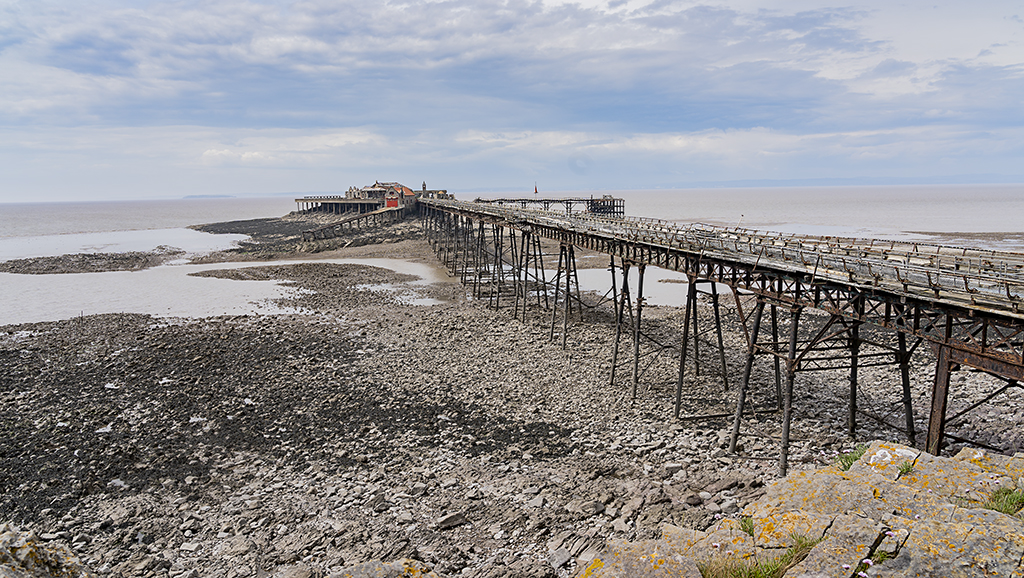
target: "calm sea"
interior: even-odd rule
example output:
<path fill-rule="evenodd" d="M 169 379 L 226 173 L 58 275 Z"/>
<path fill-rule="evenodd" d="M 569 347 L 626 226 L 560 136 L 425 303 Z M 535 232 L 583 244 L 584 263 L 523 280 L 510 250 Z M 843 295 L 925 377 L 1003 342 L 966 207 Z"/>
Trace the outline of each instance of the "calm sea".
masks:
<path fill-rule="evenodd" d="M 737 226 L 803 234 L 840 236 L 952 240 L 1006 250 L 1024 251 L 1020 237 L 1024 232 L 1024 185 L 990 185 L 974 186 L 869 186 L 770 188 L 740 188 L 661 190 L 593 191 L 559 192 L 556 196 L 600 196 L 605 194 L 626 199 L 626 214 L 688 223 L 693 222 L 732 227 Z M 508 197 L 512 195 L 488 193 L 479 195 L 486 198 Z M 467 194 L 459 197 L 470 200 L 477 195 Z M 534 197 L 530 191 L 518 197 Z"/>
<path fill-rule="evenodd" d="M 827 187 L 602 191 L 560 191 L 550 197 L 611 195 L 625 198 L 628 215 L 807 234 L 910 239 L 1024 252 L 1024 185 L 976 186 Z M 42 204 L 0 204 L 0 260 L 88 252 L 150 251 L 160 246 L 177 247 L 193 254 L 223 249 L 245 237 L 234 235 L 212 235 L 186 229 L 187 225 L 285 215 L 296 208 L 290 197 Z M 82 314 L 113 312 L 133 312 L 172 316 L 198 316 L 278 310 L 270 302 L 288 290 L 272 282 L 243 282 L 186 276 L 196 267 L 177 263 L 142 272 L 121 272 L 47 276 L 0 274 L 0 324 L 63 319 Z M 455 191 L 457 198 L 512 196 Z M 669 295 L 664 304 L 675 304 Z"/>

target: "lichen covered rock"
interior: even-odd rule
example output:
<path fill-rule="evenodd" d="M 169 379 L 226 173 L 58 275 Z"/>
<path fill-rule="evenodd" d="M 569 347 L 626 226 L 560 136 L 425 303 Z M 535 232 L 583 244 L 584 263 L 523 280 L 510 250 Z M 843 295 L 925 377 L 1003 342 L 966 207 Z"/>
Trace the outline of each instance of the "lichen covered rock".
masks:
<path fill-rule="evenodd" d="M 84 568 L 79 560 L 73 553 L 63 546 L 44 542 L 32 532 L 22 532 L 17 528 L 8 524 L 1 524 L 0 529 L 0 576 L 7 578 L 92 578 L 96 576 Z"/>
<path fill-rule="evenodd" d="M 692 533 L 682 540 L 677 532 L 667 532 L 662 540 L 612 545 L 582 573 L 587 577 L 664 576 L 700 576 L 693 569 L 727 560 L 752 566 L 794 555 L 796 543 L 814 547 L 784 574 L 791 578 L 848 578 L 852 576 L 921 577 L 1024 577 L 1024 521 L 1020 516 L 1003 513 L 984 507 L 992 493 L 1000 488 L 1024 488 L 1024 454 L 1008 457 L 967 449 L 952 458 L 935 457 L 895 443 L 873 442 L 847 472 L 835 466 L 795 473 L 774 483 L 763 498 L 743 509 L 741 520 L 725 519 L 702 533 Z"/>
<path fill-rule="evenodd" d="M 332 574 L 330 578 L 437 578 L 439 576 L 421 562 L 409 559 L 401 559 L 390 563 L 384 563 L 377 561 L 369 562 L 348 567 Z"/>

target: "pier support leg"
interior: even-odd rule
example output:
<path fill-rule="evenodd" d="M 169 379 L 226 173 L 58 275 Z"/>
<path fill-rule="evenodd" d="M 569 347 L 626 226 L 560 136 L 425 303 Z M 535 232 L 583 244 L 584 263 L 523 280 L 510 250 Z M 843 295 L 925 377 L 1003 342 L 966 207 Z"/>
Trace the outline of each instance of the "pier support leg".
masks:
<path fill-rule="evenodd" d="M 566 276 L 562 336 L 562 341 L 561 343 L 563 351 L 567 345 L 568 322 L 571 312 L 571 302 L 572 298 L 571 285 L 571 275 L 575 270 L 574 248 L 571 244 L 565 248 L 566 256 L 565 258 L 566 268 L 565 278 Z"/>
<path fill-rule="evenodd" d="M 482 286 L 483 282 L 483 276 L 487 269 L 486 260 L 485 242 L 486 232 L 484 221 L 480 221 L 477 229 L 475 241 L 475 246 L 473 254 L 474 272 L 473 281 L 474 279 L 473 292 L 474 299 L 481 299 L 483 290 Z"/>
<path fill-rule="evenodd" d="M 790 431 L 792 416 L 792 409 L 793 393 L 796 370 L 796 354 L 799 319 L 802 308 L 793 308 L 791 312 L 791 321 L 786 372 L 786 381 L 784 395 L 782 435 L 779 463 L 779 477 L 787 476 L 790 439 Z"/>
<path fill-rule="evenodd" d="M 551 322 L 549 334 L 549 341 L 553 341 L 558 309 L 558 299 L 565 255 L 565 250 L 564 245 L 560 246 L 558 267 L 554 281 L 554 294 L 551 311 Z M 614 273 L 613 275 L 613 283 L 614 281 Z"/>
<path fill-rule="evenodd" d="M 711 288 L 714 316 L 719 352 L 721 367 L 721 372 L 723 383 L 723 391 L 729 391 L 728 373 L 720 313 L 719 304 L 719 297 L 717 289 L 717 284 L 711 280 Z"/>
<path fill-rule="evenodd" d="M 859 325 L 859 321 L 854 321 L 850 331 L 851 335 L 849 344 L 850 350 L 850 372 L 849 377 L 850 393 L 848 413 L 848 437 L 852 440 L 856 440 L 857 414 L 858 376 L 859 348 L 860 348 Z"/>
<path fill-rule="evenodd" d="M 504 262 L 503 255 L 504 251 L 503 236 L 503 227 L 492 225 L 492 244 L 494 249 L 493 260 L 494 273 L 492 275 L 491 299 L 489 302 L 495 310 L 500 310 L 500 296 L 504 282 Z"/>
<path fill-rule="evenodd" d="M 534 255 L 534 272 L 535 282 L 538 282 L 537 301 L 538 307 L 546 309 L 550 306 L 547 288 L 546 273 L 544 267 L 542 250 L 539 236 L 533 235 Z"/>
<path fill-rule="evenodd" d="M 521 293 L 521 285 L 520 278 L 522 271 L 520 255 L 517 246 L 515 230 L 510 228 L 509 232 L 510 252 L 511 261 L 513 269 L 512 273 L 514 289 L 513 319 L 518 319 L 519 304 Z"/>
<path fill-rule="evenodd" d="M 616 324 L 615 337 L 613 345 L 609 384 L 614 386 L 615 376 L 618 360 L 619 347 L 625 312 L 628 304 L 629 296 L 628 273 L 629 269 L 629 265 L 626 261 L 622 261 L 621 265 L 622 275 L 622 286 L 616 308 Z M 614 284 L 615 267 L 614 266 L 614 257 L 612 257 L 612 263 L 611 270 Z"/>
<path fill-rule="evenodd" d="M 897 332 L 899 362 L 902 386 L 902 399 L 904 407 L 906 430 L 910 447 L 916 447 L 916 435 L 911 390 L 911 384 L 909 367 L 910 355 L 907 350 L 906 335 L 902 332 Z"/>
<path fill-rule="evenodd" d="M 770 307 L 770 313 L 772 329 L 772 344 L 775 385 L 776 400 L 777 410 L 781 411 L 783 406 L 783 401 L 781 371 L 781 361 L 779 355 L 779 338 L 778 323 L 777 306 L 773 304 Z"/>
<path fill-rule="evenodd" d="M 680 358 L 676 389 L 676 394 L 674 410 L 674 416 L 678 420 L 681 410 L 681 403 L 685 369 L 685 365 L 688 348 L 688 344 L 691 308 L 696 299 L 696 280 L 693 276 L 688 276 L 688 286 L 685 309 L 684 310 L 683 329 L 680 346 Z"/>
<path fill-rule="evenodd" d="M 729 453 L 735 453 L 737 445 L 741 422 L 754 361 L 756 353 L 756 345 L 765 303 L 760 299 L 758 299 L 753 312 L 753 321 L 748 346 L 748 352 L 738 394 L 729 446 Z"/>
<path fill-rule="evenodd" d="M 928 433 L 926 443 L 926 451 L 933 455 L 939 455 L 944 435 L 950 376 L 952 363 L 950 359 L 950 347 L 942 345 L 939 349 L 932 395 L 932 401 Z"/>
<path fill-rule="evenodd" d="M 522 320 L 525 324 L 527 320 L 527 311 L 529 291 L 529 272 L 530 250 L 530 243 L 531 235 L 525 232 L 521 234 L 521 246 L 520 251 L 521 267 L 522 293 Z"/>
<path fill-rule="evenodd" d="M 644 276 L 646 265 L 642 263 L 638 265 L 638 283 L 636 305 L 636 313 L 635 324 L 633 334 L 633 357 L 631 399 L 635 401 L 637 394 L 639 375 L 640 342 L 641 336 L 641 324 L 643 301 L 643 296 Z"/>
<path fill-rule="evenodd" d="M 693 296 L 692 304 L 688 304 L 691 308 L 691 318 L 693 326 L 693 338 L 692 343 L 694 354 L 693 358 L 694 372 L 695 377 L 700 375 L 699 335 L 699 327 L 697 303 L 700 294 L 696 291 Z"/>

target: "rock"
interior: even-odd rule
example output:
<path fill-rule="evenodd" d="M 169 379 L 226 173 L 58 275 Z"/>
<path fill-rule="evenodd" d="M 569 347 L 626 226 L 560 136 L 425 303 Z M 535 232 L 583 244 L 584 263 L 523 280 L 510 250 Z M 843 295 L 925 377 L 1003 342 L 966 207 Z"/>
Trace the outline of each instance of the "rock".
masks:
<path fill-rule="evenodd" d="M 442 530 L 452 528 L 466 523 L 469 521 L 463 512 L 448 514 L 442 517 L 435 522 L 437 529 Z"/>
<path fill-rule="evenodd" d="M 200 544 L 192 542 L 186 542 L 179 545 L 179 550 L 191 553 L 193 553 L 200 548 Z"/>
<path fill-rule="evenodd" d="M 758 480 L 775 477 L 775 444 L 749 441 L 752 460 L 735 459 L 725 472 L 714 456 L 718 425 L 668 421 L 659 392 L 647 389 L 631 409 L 607 404 L 622 392 L 607 380 L 614 334 L 604 322 L 573 323 L 568 349 L 547 343 L 545 326 L 509 321 L 507 307 L 495 312 L 451 282 L 407 284 L 399 274 L 363 265 L 305 262 L 297 265 L 232 268 L 223 278 L 284 280 L 301 294 L 284 302 L 314 313 L 173 320 L 133 315 L 83 316 L 74 320 L 0 328 L 0 368 L 8 386 L 0 392 L 0 405 L 18 417 L 0 425 L 16 451 L 0 454 L 0 509 L 56 542 L 75 540 L 77 555 L 104 565 L 113 576 L 132 576 L 134 564 L 153 558 L 144 574 L 160 577 L 266 578 L 285 567 L 307 565 L 325 576 L 359 560 L 423 559 L 447 574 L 492 578 L 555 575 L 545 554 L 562 547 L 572 557 L 560 571 L 579 570 L 610 535 L 641 542 L 709 528 L 716 541 L 736 540 L 769 559 L 791 544 L 790 531 L 821 538 L 839 514 L 807 510 L 804 498 L 828 500 L 850 517 L 862 512 L 887 532 L 876 550 L 894 556 L 876 568 L 897 563 L 926 568 L 924 559 L 911 561 L 912 544 L 942 540 L 947 528 L 905 525 L 913 504 L 937 493 L 945 477 L 955 489 L 933 502 L 935 519 L 959 520 L 964 499 L 975 509 L 995 485 L 1023 484 L 1022 460 L 966 450 L 957 456 L 958 467 L 936 466 L 920 455 L 912 474 L 900 477 L 896 461 L 884 469 L 857 463 L 853 477 L 878 479 L 867 490 L 834 473 L 845 493 L 812 492 L 753 519 L 754 527 L 718 523 L 692 490 L 701 489 L 725 511 L 764 498 L 752 490 Z M 806 373 L 793 426 L 807 442 L 794 442 L 793 455 L 829 459 L 817 451 L 831 435 L 837 451 L 847 446 L 841 423 L 827 423 L 845 410 L 843 385 L 825 373 Z M 1024 429 L 1012 403 L 995 415 L 967 424 L 981 435 L 1003 432 L 1009 448 Z M 877 400 L 892 393 L 890 368 L 865 369 L 860 386 Z M 699 387 L 686 393 L 688 407 L 721 401 L 720 389 Z M 397 303 L 392 297 L 409 290 L 446 301 L 433 307 Z M 453 511 L 473 521 L 448 530 L 430 523 Z M 1006 544 L 988 548 L 996 558 L 1015 548 L 1010 528 Z M 356 258 L 388 256 L 388 246 L 370 247 Z M 769 420 L 754 428 L 766 439 L 778 433 Z M 605 511 L 582 513 L 586 500 L 597 497 Z M 792 477 L 812 466 L 793 459 Z M 657 552 L 679 557 L 684 549 L 662 546 Z M 874 422 L 862 422 L 858 433 L 871 436 Z M 436 263 L 424 241 L 421 262 Z M 928 389 L 927 380 L 915 380 L 915 395 Z M 735 331 L 729 348 L 742 346 L 743 336 Z M 652 377 L 666 369 L 652 356 Z M 183 541 L 201 546 L 191 552 L 177 549 Z M 743 352 L 737 348 L 731 361 L 738 368 Z M 982 534 L 947 534 L 974 541 Z M 113 422 L 110 434 L 93 433 Z M 972 527 L 990 523 L 964 518 Z"/>
<path fill-rule="evenodd" d="M 875 570 L 884 569 L 887 576 L 974 576 L 978 567 L 997 575 L 1012 575 L 1024 549 L 1024 520 L 988 510 L 958 507 L 950 502 L 986 480 L 999 466 L 983 460 L 961 460 L 924 455 L 914 449 L 885 442 L 874 442 L 857 462 L 846 472 L 833 468 L 794 473 L 770 486 L 765 497 L 744 510 L 758 527 L 760 520 L 787 513 L 811 522 L 803 528 L 829 528 L 823 541 L 799 567 L 812 573 L 835 565 L 837 560 L 855 567 L 859 561 L 870 556 L 876 544 L 894 558 L 876 565 Z M 905 460 L 917 460 L 910 474 L 898 475 L 897 468 Z M 787 532 L 787 525 L 778 525 L 776 531 Z"/>
<path fill-rule="evenodd" d="M 625 533 L 629 531 L 630 527 L 628 521 L 621 517 L 617 518 L 613 522 L 612 527 L 615 532 Z"/>
<path fill-rule="evenodd" d="M 834 467 L 794 472 L 771 485 L 763 497 L 742 511 L 749 520 L 723 519 L 702 535 L 664 524 L 662 540 L 626 544 L 614 542 L 588 565 L 581 576 L 595 577 L 634 576 L 697 576 L 693 562 L 720 556 L 735 559 L 772 560 L 787 548 L 802 542 L 808 555 L 785 574 L 797 578 L 867 575 L 906 578 L 922 576 L 967 577 L 982 575 L 1017 576 L 1024 549 L 1024 519 L 978 508 L 964 498 L 971 490 L 1005 484 L 996 480 L 1013 479 L 1012 460 L 991 459 L 979 451 L 952 459 L 921 455 L 914 449 L 876 441 L 846 473 Z M 917 460 L 911 473 L 896 474 L 903 459 Z M 727 498 L 722 505 L 731 510 L 736 502 Z"/>
<path fill-rule="evenodd" d="M 705 487 L 705 491 L 713 495 L 723 491 L 731 489 L 737 486 L 740 481 L 734 478 L 724 478 L 711 483 Z"/>
<path fill-rule="evenodd" d="M 548 559 L 551 566 L 557 570 L 566 564 L 572 557 L 571 553 L 566 548 L 559 548 L 549 554 Z"/>
<path fill-rule="evenodd" d="M 288 565 L 277 568 L 270 574 L 269 578 L 311 578 L 316 575 L 313 568 L 305 564 L 295 564 L 293 565 Z"/>
<path fill-rule="evenodd" d="M 732 514 L 738 512 L 740 509 L 736 501 L 737 500 L 729 499 L 723 502 L 720 506 L 721 512 L 724 514 Z"/>
<path fill-rule="evenodd" d="M 153 564 L 155 560 L 153 556 L 147 556 L 135 564 L 134 568 L 135 572 L 143 572 L 149 568 Z"/>
<path fill-rule="evenodd" d="M 434 571 L 421 562 L 409 559 L 401 559 L 390 563 L 383 563 L 379 561 L 374 561 L 343 568 L 330 574 L 328 578 L 399 578 L 409 576 L 415 576 L 425 578 L 441 578 Z"/>
<path fill-rule="evenodd" d="M 611 541 L 604 551 L 587 564 L 579 576 L 589 578 L 616 578 L 620 577 L 641 578 L 702 578 L 696 562 L 698 555 L 704 556 L 694 551 L 695 540 L 685 538 L 681 536 L 674 536 L 670 539 L 640 541 L 636 542 Z M 693 537 L 703 535 L 694 533 Z"/>
<path fill-rule="evenodd" d="M 665 471 L 668 476 L 672 476 L 681 471 L 685 467 L 684 464 L 678 463 L 667 463 L 664 465 Z"/>
<path fill-rule="evenodd" d="M 59 576 L 69 578 L 88 578 L 94 575 L 86 569 L 78 557 L 65 547 L 55 543 L 43 543 L 33 532 L 23 532 L 10 524 L 0 524 L 0 576 L 16 578 L 38 576 Z"/>
<path fill-rule="evenodd" d="M 792 569 L 791 574 L 799 576 L 832 575 L 837 574 L 837 567 L 843 569 L 856 568 L 863 559 L 870 557 L 872 547 L 884 533 L 884 527 L 870 519 L 854 515 L 842 514 L 833 518 L 833 524 L 829 529 L 824 540 L 813 548 L 807 558 Z"/>

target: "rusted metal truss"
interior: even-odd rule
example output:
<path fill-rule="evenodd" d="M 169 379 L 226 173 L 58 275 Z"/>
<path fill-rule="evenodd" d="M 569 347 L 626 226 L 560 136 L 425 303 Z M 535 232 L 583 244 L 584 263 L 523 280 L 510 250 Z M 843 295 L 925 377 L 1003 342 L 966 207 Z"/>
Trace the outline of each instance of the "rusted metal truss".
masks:
<path fill-rule="evenodd" d="M 909 359 L 923 342 L 931 346 L 937 358 L 926 449 L 937 454 L 944 436 L 950 372 L 962 365 L 976 368 L 1014 385 L 1024 380 L 1024 254 L 889 241 L 791 235 L 695 225 L 683 226 L 658 220 L 571 215 L 445 200 L 421 200 L 420 209 L 428 229 L 441 227 L 456 238 L 449 244 L 438 243 L 440 230 L 434 231 L 435 250 L 453 273 L 470 268 L 496 282 L 507 268 L 515 277 L 515 303 L 548 294 L 547 282 L 537 274 L 538 256 L 531 277 L 529 252 L 540 237 L 556 241 L 563 247 L 578 247 L 611 255 L 614 281 L 614 258 L 639 268 L 654 266 L 686 274 L 690 282 L 681 343 L 677 401 L 682 387 L 691 315 L 696 315 L 696 288 L 705 283 L 714 290 L 715 322 L 720 333 L 716 284 L 730 287 L 748 344 L 748 359 L 738 396 L 736 424 L 743 410 L 746 386 L 755 354 L 769 354 L 775 358 L 777 399 L 783 414 L 784 437 L 779 471 L 785 473 L 793 375 L 798 371 L 841 368 L 850 370 L 850 434 L 856 429 L 857 369 L 882 364 L 887 357 L 901 367 L 908 434 L 913 444 L 915 432 L 909 398 Z M 489 252 L 495 256 L 490 268 L 470 265 L 471 257 L 453 258 L 461 235 L 474 228 L 492 227 Z M 642 277 L 634 311 L 629 306 L 634 338 L 633 396 L 636 390 L 642 300 Z M 825 312 L 814 338 L 801 340 L 797 330 L 803 310 Z M 616 352 L 630 291 L 625 286 L 616 300 Z M 758 341 L 759 326 L 766 305 L 771 315 L 773 339 Z M 895 342 L 862 338 L 861 329 L 866 326 L 895 335 Z M 779 340 L 778 309 L 788 313 L 789 339 Z M 754 310 L 744 316 L 743 300 L 754 299 Z M 722 355 L 723 378 L 728 373 Z M 518 252 L 514 240 L 518 233 L 520 241 Z"/>
<path fill-rule="evenodd" d="M 477 198 L 474 202 L 480 204 L 495 205 L 499 207 L 540 208 L 545 211 L 550 211 L 552 207 L 557 205 L 562 207 L 562 211 L 567 214 L 583 212 L 595 215 L 620 217 L 624 215 L 625 199 L 606 196 L 601 198 L 585 197 L 563 198 L 529 197 L 486 199 Z"/>

